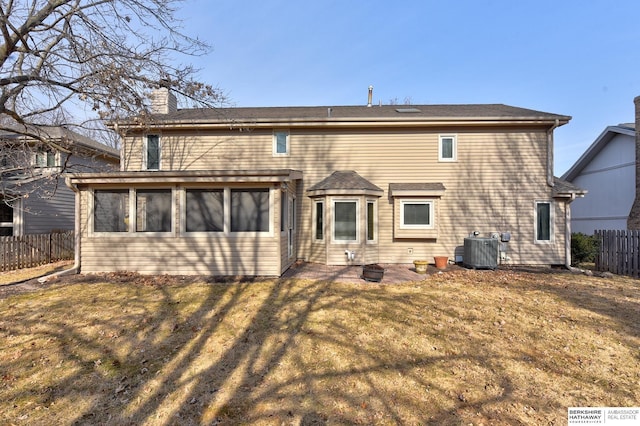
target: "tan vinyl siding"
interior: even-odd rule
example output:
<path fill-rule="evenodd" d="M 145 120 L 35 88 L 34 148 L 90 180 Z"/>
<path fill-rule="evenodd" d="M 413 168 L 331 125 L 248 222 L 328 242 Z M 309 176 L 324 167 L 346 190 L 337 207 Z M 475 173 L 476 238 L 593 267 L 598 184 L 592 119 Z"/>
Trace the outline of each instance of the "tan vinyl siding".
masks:
<path fill-rule="evenodd" d="M 290 127 L 290 156 L 273 157 L 272 130 L 257 129 L 183 132 L 178 136 L 168 131 L 162 132 L 162 169 L 184 170 L 289 168 L 303 171 L 303 178 L 297 190 L 298 210 L 296 256 L 300 258 L 316 262 L 345 262 L 336 246 L 327 251 L 331 236 L 329 205 L 325 203 L 325 242 L 316 242 L 312 234 L 313 200 L 307 196 L 305 190 L 337 170 L 353 170 L 385 191 L 377 205 L 378 226 L 376 251 L 357 245 L 357 262 L 367 263 L 375 257 L 380 263 L 410 263 L 417 258 L 431 260 L 436 255 L 454 256 L 462 253 L 463 239 L 475 230 L 486 236 L 493 232 L 511 231 L 512 238 L 508 245 L 508 255 L 514 264 L 551 264 L 564 263 L 564 203 L 555 202 L 554 244 L 536 244 L 534 232 L 535 200 L 552 200 L 551 189 L 547 184 L 547 128 L 494 128 L 448 127 L 440 128 L 406 129 L 333 130 Z M 397 238 L 394 234 L 394 199 L 389 196 L 389 183 L 423 183 L 442 183 L 446 189 L 442 197 L 437 199 L 436 238 L 418 239 Z M 141 170 L 142 136 L 126 138 L 124 152 L 132 155 L 124 161 L 126 170 Z M 451 162 L 438 161 L 439 135 L 456 135 L 457 161 Z M 286 238 L 280 238 L 279 216 L 274 223 L 282 262 L 286 251 Z M 185 244 L 180 249 L 189 249 Z"/>
<path fill-rule="evenodd" d="M 83 240 L 81 265 L 83 273 L 106 271 L 134 271 L 145 274 L 210 275 L 254 275 L 277 276 L 281 274 L 278 258 L 277 241 L 272 238 L 254 238 L 250 237 L 220 238 L 185 237 L 181 238 L 135 236 L 137 237 L 113 237 L 91 238 Z"/>

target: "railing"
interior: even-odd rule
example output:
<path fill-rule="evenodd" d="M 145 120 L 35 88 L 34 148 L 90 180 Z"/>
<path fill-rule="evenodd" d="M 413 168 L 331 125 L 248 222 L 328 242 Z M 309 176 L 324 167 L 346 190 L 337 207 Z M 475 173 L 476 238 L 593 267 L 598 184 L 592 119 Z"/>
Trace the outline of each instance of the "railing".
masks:
<path fill-rule="evenodd" d="M 637 278 L 640 276 L 640 231 L 636 230 L 597 230 L 594 234 L 600 242 L 600 248 L 595 260 L 595 267 L 597 271 L 607 271 L 615 274 L 631 276 Z"/>
<path fill-rule="evenodd" d="M 47 234 L 38 234 L 19 236 L 0 237 L 0 271 L 6 271 L 26 268 L 38 266 L 62 260 L 74 259 L 74 231 L 64 231 L 66 232 Z"/>

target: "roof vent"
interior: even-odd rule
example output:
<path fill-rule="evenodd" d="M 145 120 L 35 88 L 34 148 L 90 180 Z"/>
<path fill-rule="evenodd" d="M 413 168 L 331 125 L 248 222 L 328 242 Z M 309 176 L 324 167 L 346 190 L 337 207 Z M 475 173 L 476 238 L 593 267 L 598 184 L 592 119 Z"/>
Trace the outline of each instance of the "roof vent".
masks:
<path fill-rule="evenodd" d="M 368 88 L 368 100 L 367 107 L 372 107 L 372 101 L 373 91 L 373 87 L 371 84 Z"/>
<path fill-rule="evenodd" d="M 421 110 L 417 108 L 410 107 L 408 108 L 396 108 L 395 111 L 399 113 L 420 113 L 421 111 Z"/>

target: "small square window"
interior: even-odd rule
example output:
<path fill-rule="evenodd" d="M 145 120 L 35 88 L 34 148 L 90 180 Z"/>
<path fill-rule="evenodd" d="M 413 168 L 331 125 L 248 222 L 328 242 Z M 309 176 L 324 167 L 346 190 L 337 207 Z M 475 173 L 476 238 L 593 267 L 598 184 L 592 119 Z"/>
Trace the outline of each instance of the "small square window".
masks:
<path fill-rule="evenodd" d="M 289 155 L 289 131 L 275 131 L 273 135 L 273 156 L 285 156 Z"/>
<path fill-rule="evenodd" d="M 456 136 L 452 135 L 441 135 L 439 138 L 439 161 L 457 161 L 457 140 Z"/>
<path fill-rule="evenodd" d="M 401 209 L 400 216 L 401 221 L 400 226 L 401 229 L 429 229 L 433 228 L 433 201 L 410 200 L 412 201 L 401 201 L 400 205 Z"/>

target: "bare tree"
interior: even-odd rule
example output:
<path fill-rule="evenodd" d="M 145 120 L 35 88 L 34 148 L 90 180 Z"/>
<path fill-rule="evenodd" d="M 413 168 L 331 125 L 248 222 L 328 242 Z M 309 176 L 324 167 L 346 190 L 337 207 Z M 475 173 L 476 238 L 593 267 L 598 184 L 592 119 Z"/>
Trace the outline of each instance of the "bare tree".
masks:
<path fill-rule="evenodd" d="M 14 155 L 20 141 L 26 141 L 19 147 L 24 151 L 32 151 L 22 159 L 33 158 L 35 150 L 47 149 L 70 154 L 69 146 L 48 134 L 47 129 L 63 128 L 95 137 L 97 129 L 107 132 L 102 123 L 133 115 L 144 121 L 149 114 L 149 92 L 160 86 L 166 87 L 191 106 L 215 106 L 224 101 L 224 95 L 219 89 L 195 80 L 197 70 L 190 65 L 176 64 L 181 55 L 198 56 L 209 52 L 209 46 L 202 41 L 184 34 L 175 13 L 182 0 L 0 0 L 0 172 L 17 166 L 6 159 Z M 30 161 L 21 161 L 23 167 Z"/>

